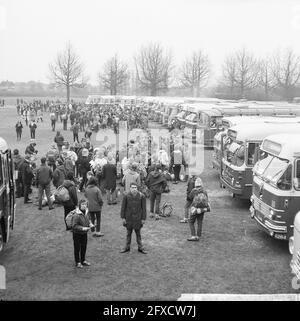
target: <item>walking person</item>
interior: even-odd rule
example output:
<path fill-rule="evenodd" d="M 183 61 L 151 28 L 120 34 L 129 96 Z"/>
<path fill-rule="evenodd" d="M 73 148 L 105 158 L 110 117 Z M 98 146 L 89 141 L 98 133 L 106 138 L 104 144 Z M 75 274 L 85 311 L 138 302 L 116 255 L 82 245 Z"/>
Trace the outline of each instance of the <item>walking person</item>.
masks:
<path fill-rule="evenodd" d="M 192 191 L 195 186 L 195 181 L 197 178 L 197 176 L 195 175 L 193 175 L 189 177 L 187 185 L 186 198 L 186 200 L 184 208 L 184 215 L 183 219 L 180 220 L 180 223 L 188 223 L 189 213 L 190 208 L 192 203 L 192 199 L 191 201 L 189 197 L 191 191 Z"/>
<path fill-rule="evenodd" d="M 54 208 L 52 202 L 50 198 L 50 185 L 52 177 L 52 171 L 50 167 L 46 165 L 46 157 L 42 157 L 41 160 L 41 165 L 37 170 L 36 179 L 36 183 L 38 187 L 39 210 L 42 210 L 42 203 L 44 192 L 45 191 L 49 208 L 49 210 L 55 209 Z"/>
<path fill-rule="evenodd" d="M 31 121 L 29 125 L 30 131 L 30 137 L 33 139 L 35 139 L 35 133 L 37 126 L 35 122 L 35 120 L 34 120 L 32 121 Z"/>
<path fill-rule="evenodd" d="M 136 183 L 131 183 L 130 188 L 130 192 L 124 195 L 122 202 L 121 211 L 121 217 L 123 221 L 123 226 L 125 226 L 127 230 L 126 245 L 120 252 L 123 253 L 130 251 L 132 231 L 134 230 L 136 235 L 136 239 L 138 246 L 138 250 L 140 253 L 147 254 L 147 253 L 143 246 L 141 236 L 141 229 L 145 223 L 146 217 L 146 199 L 144 195 L 138 191 L 138 187 Z"/>
<path fill-rule="evenodd" d="M 90 170 L 90 162 L 88 149 L 84 148 L 82 150 L 81 156 L 79 159 L 79 170 L 82 177 L 82 178 L 81 182 L 79 186 L 79 190 L 82 192 L 86 185 L 87 181 L 87 172 L 91 171 Z"/>
<path fill-rule="evenodd" d="M 88 209 L 90 216 L 92 224 L 95 225 L 95 220 L 96 222 L 96 233 L 95 231 L 95 227 L 90 230 L 94 233 L 93 236 L 98 237 L 104 236 L 104 234 L 100 232 L 101 228 L 101 214 L 103 203 L 102 195 L 100 190 L 98 186 L 97 185 L 97 181 L 95 177 L 90 175 L 84 195 L 87 198 L 88 202 Z"/>
<path fill-rule="evenodd" d="M 60 154 L 62 151 L 62 147 L 64 144 L 64 138 L 60 133 L 60 131 L 57 131 L 56 136 L 55 135 L 54 141 L 57 145 L 57 147 Z"/>
<path fill-rule="evenodd" d="M 114 163 L 112 156 L 108 156 L 107 161 L 109 162 L 103 166 L 102 176 L 104 180 L 104 188 L 106 189 L 107 193 L 107 204 L 110 205 L 117 204 L 116 187 L 117 173 L 117 169 L 115 164 Z"/>
<path fill-rule="evenodd" d="M 191 241 L 198 241 L 201 236 L 202 232 L 202 228 L 204 213 L 210 211 L 210 207 L 208 201 L 208 196 L 206 191 L 204 190 L 201 178 L 197 178 L 195 181 L 195 188 L 190 192 L 189 198 L 192 202 L 190 211 L 189 224 L 191 233 L 191 237 L 186 240 Z M 195 223 L 197 220 L 197 233 L 195 227 Z"/>
<path fill-rule="evenodd" d="M 167 185 L 167 182 L 165 178 L 160 171 L 160 165 L 155 165 L 154 170 L 149 173 L 147 178 L 146 180 L 146 184 L 150 191 L 150 218 L 154 217 L 154 210 L 155 212 L 155 220 L 159 220 L 160 209 L 161 195 Z M 154 208 L 154 204 L 155 206 L 155 211 Z"/>
<path fill-rule="evenodd" d="M 177 144 L 171 154 L 171 166 L 172 170 L 174 173 L 174 184 L 177 184 L 180 180 L 180 173 L 181 167 L 184 163 L 182 151 L 180 149 L 178 145 Z"/>
<path fill-rule="evenodd" d="M 23 185 L 21 171 L 21 167 L 24 161 L 24 158 L 19 154 L 19 150 L 18 149 L 14 149 L 13 154 L 13 158 L 15 174 L 16 193 L 16 198 L 24 197 L 23 196 Z"/>
<path fill-rule="evenodd" d="M 55 113 L 51 113 L 50 115 L 51 125 L 52 131 L 55 131 L 56 117 Z"/>
<path fill-rule="evenodd" d="M 76 140 L 77 142 L 78 144 L 79 142 L 79 137 L 78 137 L 80 126 L 79 128 L 79 123 L 77 122 L 72 126 L 73 138 L 74 144 Z"/>
<path fill-rule="evenodd" d="M 78 209 L 74 215 L 72 219 L 72 226 L 73 238 L 74 252 L 75 266 L 78 268 L 83 268 L 83 266 L 90 266 L 90 263 L 86 259 L 87 242 L 88 240 L 87 234 L 91 227 L 90 221 L 86 215 L 87 204 L 86 200 L 80 200 Z"/>
<path fill-rule="evenodd" d="M 15 126 L 16 130 L 17 137 L 17 141 L 21 140 L 23 126 L 21 121 L 19 120 L 16 124 Z"/>

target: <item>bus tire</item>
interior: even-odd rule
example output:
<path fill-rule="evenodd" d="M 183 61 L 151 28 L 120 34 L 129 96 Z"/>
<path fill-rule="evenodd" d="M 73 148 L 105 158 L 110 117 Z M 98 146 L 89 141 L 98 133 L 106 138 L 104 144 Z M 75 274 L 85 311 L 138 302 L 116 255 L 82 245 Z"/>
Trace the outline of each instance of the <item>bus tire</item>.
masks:
<path fill-rule="evenodd" d="M 293 255 L 294 249 L 294 238 L 292 235 L 289 239 L 288 244 L 289 252 L 292 256 Z"/>

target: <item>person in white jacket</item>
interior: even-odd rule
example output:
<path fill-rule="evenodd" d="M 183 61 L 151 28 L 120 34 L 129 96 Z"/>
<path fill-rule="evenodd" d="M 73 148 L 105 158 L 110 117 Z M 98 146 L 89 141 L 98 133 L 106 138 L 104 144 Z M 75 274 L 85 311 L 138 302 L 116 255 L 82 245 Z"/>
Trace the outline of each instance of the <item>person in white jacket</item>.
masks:
<path fill-rule="evenodd" d="M 164 149 L 161 148 L 158 152 L 157 155 L 157 159 L 160 164 L 161 164 L 162 170 L 163 171 L 169 167 L 169 157 L 167 153 Z"/>

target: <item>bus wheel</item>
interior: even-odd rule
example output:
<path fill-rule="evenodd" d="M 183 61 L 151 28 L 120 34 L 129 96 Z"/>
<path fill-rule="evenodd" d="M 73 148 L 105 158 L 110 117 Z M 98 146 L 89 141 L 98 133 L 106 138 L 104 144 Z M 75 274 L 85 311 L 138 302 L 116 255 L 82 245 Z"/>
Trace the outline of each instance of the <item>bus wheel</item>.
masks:
<path fill-rule="evenodd" d="M 294 249 L 294 237 L 293 236 L 289 238 L 289 242 L 288 245 L 290 254 L 293 255 Z"/>

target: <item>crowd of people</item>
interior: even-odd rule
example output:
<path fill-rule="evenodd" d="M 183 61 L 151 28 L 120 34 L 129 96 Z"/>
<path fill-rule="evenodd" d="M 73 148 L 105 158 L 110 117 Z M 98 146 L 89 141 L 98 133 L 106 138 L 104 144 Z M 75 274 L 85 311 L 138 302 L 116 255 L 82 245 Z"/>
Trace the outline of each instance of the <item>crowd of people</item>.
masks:
<path fill-rule="evenodd" d="M 42 103 L 38 101 L 30 104 L 20 101 L 17 106 L 18 114 L 24 116 L 24 112 L 29 115 L 28 124 L 31 134 L 30 144 L 26 148 L 24 158 L 16 148 L 13 152 L 15 167 L 17 172 L 16 187 L 17 197 L 24 197 L 24 204 L 33 202 L 29 197 L 34 185 L 38 190 L 38 209 L 41 210 L 46 203 L 51 211 L 54 207 L 54 203 L 58 201 L 55 193 L 63 188 L 68 191 L 68 199 L 63 202 L 66 230 L 73 230 L 74 255 L 76 266 L 81 268 L 90 264 L 85 258 L 87 243 L 87 233 L 91 230 L 96 238 L 105 235 L 101 229 L 101 218 L 104 196 L 108 205 L 116 205 L 122 197 L 120 215 L 127 230 L 126 244 L 121 253 L 129 252 L 132 232 L 135 229 L 139 252 L 146 254 L 141 238 L 141 229 L 146 219 L 146 198 L 150 200 L 150 212 L 149 217 L 158 220 L 162 217 L 161 203 L 162 195 L 170 191 L 170 182 L 176 183 L 188 179 L 187 186 L 187 196 L 182 223 L 189 223 L 191 232 L 190 241 L 198 241 L 201 235 L 204 212 L 210 211 L 207 194 L 204 189 L 200 177 L 196 175 L 188 176 L 188 156 L 185 150 L 186 146 L 180 142 L 180 137 L 175 135 L 168 138 L 160 137 L 159 143 L 155 143 L 149 131 L 147 114 L 141 107 L 113 105 L 109 106 L 75 104 L 65 105 L 55 102 Z M 57 131 L 46 155 L 38 155 L 36 147 L 35 134 L 37 118 L 43 122 L 42 112 L 50 112 L 51 130 L 55 131 L 56 121 L 63 122 L 63 131 L 69 128 L 73 133 L 73 142 L 66 141 L 61 131 Z M 139 129 L 133 138 L 124 144 L 104 145 L 95 148 L 91 142 L 91 136 L 93 131 L 97 132 L 109 128 L 113 129 L 114 133 L 118 134 L 122 125 L 130 129 Z M 21 120 L 16 123 L 17 140 L 20 140 L 23 126 Z M 67 219 L 72 213 L 72 227 L 68 226 Z M 84 132 L 84 137 L 79 141 L 79 132 Z M 195 229 L 195 221 L 199 224 L 196 233 Z M 38 157 L 40 156 L 40 165 L 36 166 Z"/>

